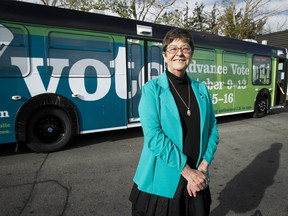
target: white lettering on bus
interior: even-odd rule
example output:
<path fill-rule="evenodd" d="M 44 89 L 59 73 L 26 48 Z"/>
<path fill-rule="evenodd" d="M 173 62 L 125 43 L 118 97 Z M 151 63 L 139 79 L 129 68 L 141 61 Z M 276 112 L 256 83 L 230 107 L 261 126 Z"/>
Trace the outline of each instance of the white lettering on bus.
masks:
<path fill-rule="evenodd" d="M 215 74 L 227 74 L 228 70 L 227 66 L 223 66 L 219 65 L 219 66 L 214 65 L 202 64 L 197 64 L 196 60 L 192 60 L 190 64 L 187 69 L 188 72 L 193 73 L 200 73 Z"/>
<path fill-rule="evenodd" d="M 94 59 L 81 59 L 73 64 L 70 69 L 68 79 L 71 93 L 79 93 L 79 99 L 86 101 L 93 101 L 98 100 L 106 96 L 111 88 L 111 74 L 108 67 L 101 61 Z M 28 62 L 29 58 L 13 57 L 11 59 L 11 64 L 17 66 L 20 70 L 29 91 L 32 97 L 42 93 L 55 93 L 58 87 L 59 81 L 65 67 L 69 67 L 69 59 L 47 59 L 48 66 L 52 67 L 52 72 L 53 76 L 50 77 L 47 88 L 45 87 L 37 68 L 44 65 L 42 58 L 30 58 L 31 66 L 31 74 L 27 75 L 30 70 Z M 131 80 L 131 85 L 133 86 L 127 94 L 126 75 L 125 64 L 126 60 L 124 47 L 119 49 L 118 55 L 115 60 L 110 61 L 110 68 L 114 68 L 115 72 L 115 90 L 119 98 L 123 99 L 132 98 L 137 93 L 137 89 L 141 89 L 142 85 L 143 73 L 144 67 L 139 72 L 138 80 Z M 188 72 L 195 73 L 199 70 L 198 73 L 206 73 L 227 74 L 228 70 L 227 66 L 204 65 L 196 64 L 196 60 L 193 60 L 189 67 Z M 86 92 L 85 71 L 87 67 L 94 67 L 97 79 L 94 83 L 97 87 L 93 93 Z M 223 81 L 213 81 L 208 77 L 203 81 L 207 86 L 209 90 L 222 90 L 224 85 Z M 237 64 L 231 64 L 232 72 L 235 75 L 249 75 L 249 69 L 244 66 L 245 65 L 240 66 Z M 245 80 L 238 83 L 238 89 L 246 89 L 247 82 Z M 229 90 L 233 88 L 233 80 L 227 80 L 226 87 Z M 150 67 L 159 70 L 160 66 L 151 63 Z M 266 69 L 261 65 L 262 66 L 258 69 L 262 71 Z M 130 67 L 133 67 L 133 62 L 130 62 Z M 72 76 L 77 74 L 77 77 Z M 136 87 L 138 83 L 139 88 Z"/>
<path fill-rule="evenodd" d="M 216 90 L 222 90 L 223 88 L 223 84 L 225 84 L 221 81 L 214 81 L 214 83 L 211 79 L 210 81 L 210 78 L 206 78 L 206 80 L 202 81 L 207 87 L 209 90 L 215 89 Z M 198 81 L 200 80 L 198 79 L 197 79 Z"/>
<path fill-rule="evenodd" d="M 149 79 L 154 79 L 160 75 L 160 73 L 161 75 L 163 71 L 162 66 L 161 64 L 155 62 L 151 62 L 149 63 L 148 64 L 148 72 L 149 70 L 150 74 L 148 74 Z M 155 75 L 156 74 L 152 74 L 153 69 L 157 70 L 157 74 Z"/>
<path fill-rule="evenodd" d="M 112 64 L 113 61 L 110 62 L 110 67 L 113 68 L 114 66 L 115 70 L 115 77 L 117 77 L 115 80 L 115 86 L 116 92 L 119 98 L 123 99 L 127 99 L 127 85 L 123 85 L 125 82 L 126 84 L 126 70 L 122 69 L 127 67 L 126 66 L 125 64 L 126 60 L 125 49 L 124 47 L 120 47 L 119 49 L 118 47 L 118 54 L 116 57 L 115 61 L 115 65 Z"/>
<path fill-rule="evenodd" d="M 79 99 L 87 101 L 99 100 L 107 95 L 111 87 L 111 75 L 107 66 L 101 61 L 94 59 L 81 59 L 73 64 L 69 72 L 69 83 L 72 93 L 79 93 Z M 17 57 L 11 57 L 11 64 L 18 67 L 23 77 L 27 87 L 32 97 L 42 93 L 55 93 L 57 89 L 59 82 L 61 76 L 64 68 L 69 66 L 69 59 L 47 59 L 48 66 L 52 68 L 52 75 L 50 78 L 48 85 L 46 89 L 37 68 L 44 65 L 42 58 L 31 58 L 30 61 L 32 66 L 30 76 L 26 76 L 30 70 L 28 62 L 29 62 L 29 58 Z M 110 61 L 110 68 L 115 68 L 115 87 L 117 96 L 122 99 L 127 99 L 127 86 L 126 84 L 127 80 L 125 67 L 126 58 L 125 55 L 125 48 L 121 47 L 115 60 Z M 96 90 L 92 93 L 87 92 L 84 78 L 86 67 L 93 67 L 97 76 L 97 81 L 95 82 Z M 131 80 L 134 91 L 132 92 L 128 92 L 129 98 L 133 97 L 136 93 L 135 90 L 138 82 L 140 90 L 141 89 L 143 76 L 144 67 L 139 73 L 138 80 Z M 154 69 L 160 68 L 159 66 L 152 64 Z M 78 76 L 73 77 L 74 73 Z"/>
<path fill-rule="evenodd" d="M 0 118 L 5 118 L 10 117 L 9 114 L 9 112 L 7 111 L 0 111 Z"/>
<path fill-rule="evenodd" d="M 25 76 L 29 70 L 30 69 L 25 66 L 28 64 L 24 63 L 28 59 L 24 58 L 16 57 L 12 57 L 11 60 L 11 64 L 17 66 L 20 70 L 23 76 L 24 76 L 24 80 L 29 91 L 32 97 L 39 94 L 44 93 L 44 92 L 55 93 L 59 82 L 59 78 L 57 77 L 52 77 L 52 75 L 48 84 L 48 88 L 46 90 L 37 68 L 39 66 L 43 66 L 43 59 L 41 58 L 31 58 L 31 63 L 32 67 L 30 76 Z M 51 65 L 54 71 L 55 69 L 54 74 L 58 74 L 61 76 L 64 67 L 70 65 L 67 63 L 69 63 L 68 59 L 50 59 L 50 67 Z"/>
<path fill-rule="evenodd" d="M 110 73 L 108 69 L 105 65 L 105 64 L 97 60 L 93 59 L 83 59 L 78 61 L 71 67 L 70 74 L 76 74 L 81 76 L 82 77 L 76 79 L 72 77 L 70 78 L 69 76 L 69 84 L 71 89 L 73 93 L 80 93 L 79 98 L 86 101 L 93 101 L 98 100 L 104 97 L 109 91 L 111 86 L 111 82 Z M 94 93 L 91 94 L 86 91 L 85 84 L 84 80 L 85 70 L 88 66 L 90 66 L 94 67 L 96 73 L 100 73 L 98 72 L 101 71 L 101 75 L 106 78 L 102 78 L 102 79 L 97 76 L 97 88 Z M 100 81 L 99 79 L 101 79 L 101 83 Z"/>
<path fill-rule="evenodd" d="M 236 74 L 239 75 L 247 75 L 248 77 L 249 73 L 249 68 L 245 67 L 244 65 L 240 66 L 237 65 L 239 64 L 231 64 L 233 74 L 236 75 Z"/>
<path fill-rule="evenodd" d="M 80 99 L 87 101 L 99 100 L 105 96 L 109 91 L 111 87 L 111 75 L 106 65 L 100 61 L 95 59 L 82 59 L 73 64 L 70 70 L 69 74 L 76 74 L 82 76 L 76 78 L 71 75 L 69 78 L 69 84 L 72 92 L 80 95 Z M 30 69 L 27 66 L 28 59 L 21 57 L 11 57 L 11 64 L 18 67 L 23 77 L 27 87 L 32 97 L 39 94 L 44 93 L 55 93 L 57 89 L 61 75 L 63 71 L 64 67 L 69 66 L 69 59 L 48 59 L 48 65 L 51 66 L 53 76 L 50 78 L 47 89 L 46 89 L 38 71 L 37 67 L 44 65 L 42 58 L 32 58 L 30 59 L 32 67 L 31 69 L 31 73 L 28 77 L 26 75 Z M 126 79 L 125 70 L 123 70 L 126 61 L 125 56 L 125 48 L 119 48 L 118 54 L 115 60 L 115 65 L 113 64 L 114 60 L 110 62 L 110 66 L 115 68 L 115 77 L 116 92 L 119 97 L 123 99 L 127 99 L 127 87 L 122 83 L 126 83 Z M 85 69 L 89 66 L 94 67 L 96 74 L 101 72 L 102 78 L 97 78 L 97 83 L 94 84 L 98 86 L 94 93 L 88 93 L 85 87 L 84 77 Z M 134 81 L 135 85 L 138 81 Z"/>

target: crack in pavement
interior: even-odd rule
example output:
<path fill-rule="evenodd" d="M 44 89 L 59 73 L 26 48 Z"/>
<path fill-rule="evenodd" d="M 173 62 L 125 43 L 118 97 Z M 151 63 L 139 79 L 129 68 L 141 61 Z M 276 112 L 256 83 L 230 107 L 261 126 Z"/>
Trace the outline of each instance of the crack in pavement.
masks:
<path fill-rule="evenodd" d="M 19 216 L 20 216 L 24 213 L 28 206 L 32 204 L 36 195 L 37 195 L 36 186 L 38 186 L 41 184 L 47 184 L 51 183 L 57 185 L 55 186 L 60 186 L 65 192 L 66 193 L 64 205 L 62 210 L 60 214 L 60 216 L 64 215 L 65 212 L 68 205 L 68 202 L 70 194 L 72 188 L 71 187 L 67 187 L 59 182 L 59 181 L 51 179 L 40 181 L 38 181 L 39 175 L 49 155 L 50 154 L 46 154 L 45 158 L 36 172 L 34 177 L 34 181 L 31 183 L 9 186 L 11 187 L 27 185 L 31 185 L 32 183 L 32 186 L 30 190 L 28 198 L 25 201 L 25 203 L 21 209 L 19 213 Z"/>

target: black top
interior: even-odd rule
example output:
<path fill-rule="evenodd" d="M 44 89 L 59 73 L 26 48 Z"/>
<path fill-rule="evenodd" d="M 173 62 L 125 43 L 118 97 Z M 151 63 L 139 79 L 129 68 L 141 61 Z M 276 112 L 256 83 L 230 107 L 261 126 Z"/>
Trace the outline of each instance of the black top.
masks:
<path fill-rule="evenodd" d="M 199 107 L 193 90 L 192 90 L 190 82 L 186 73 L 183 78 L 178 77 L 171 73 L 167 71 L 167 75 L 174 85 L 176 89 L 186 104 L 189 106 L 188 101 L 188 86 L 189 84 L 190 96 L 190 104 L 191 116 L 187 116 L 187 108 L 182 101 L 169 81 L 170 89 L 174 97 L 176 104 L 178 108 L 182 126 L 183 134 L 183 151 L 187 158 L 187 162 L 190 167 L 196 169 L 196 163 L 198 159 L 199 155 L 200 143 L 200 116 Z"/>

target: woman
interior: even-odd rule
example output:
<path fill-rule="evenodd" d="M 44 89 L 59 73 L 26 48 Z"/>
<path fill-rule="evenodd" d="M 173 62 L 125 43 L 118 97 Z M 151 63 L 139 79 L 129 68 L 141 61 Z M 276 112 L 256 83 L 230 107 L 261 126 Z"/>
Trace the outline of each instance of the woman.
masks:
<path fill-rule="evenodd" d="M 211 197 L 208 184 L 209 180 L 208 169 L 214 157 L 214 153 L 218 143 L 218 130 L 209 92 L 204 84 L 191 79 L 187 75 L 186 70 L 191 60 L 194 49 L 194 44 L 191 36 L 188 31 L 181 29 L 172 29 L 166 35 L 163 40 L 163 58 L 167 65 L 167 69 L 159 78 L 149 81 L 143 86 L 142 95 L 139 106 L 139 113 L 144 135 L 144 143 L 142 152 L 134 179 L 135 183 L 130 194 L 130 200 L 132 203 L 132 216 L 196 216 L 209 215 L 211 201 Z"/>

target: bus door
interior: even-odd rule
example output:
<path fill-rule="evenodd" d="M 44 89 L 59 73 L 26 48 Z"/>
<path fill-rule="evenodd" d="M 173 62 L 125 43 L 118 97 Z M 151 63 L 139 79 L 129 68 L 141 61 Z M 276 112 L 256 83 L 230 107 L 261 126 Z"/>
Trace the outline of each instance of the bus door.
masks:
<path fill-rule="evenodd" d="M 147 81 L 155 78 L 159 76 L 163 71 L 162 45 L 162 44 L 158 42 L 139 40 L 141 39 L 135 39 L 129 38 L 127 41 L 127 66 L 128 102 L 128 117 L 130 123 L 139 121 L 138 105 L 140 101 L 141 95 L 142 85 Z"/>
<path fill-rule="evenodd" d="M 288 67 L 286 59 L 279 59 L 277 68 L 276 87 L 275 96 L 276 102 L 275 100 L 275 105 L 279 105 L 282 106 L 286 104 L 287 85 L 287 81 Z"/>
<path fill-rule="evenodd" d="M 162 48 L 162 43 L 158 42 L 156 42 L 148 41 L 147 44 L 146 48 L 147 52 L 147 66 L 148 70 L 147 77 L 145 77 L 146 80 L 150 80 L 155 78 L 162 74 L 163 73 L 164 63 L 163 65 Z"/>
<path fill-rule="evenodd" d="M 145 58 L 144 53 L 144 40 L 134 39 L 128 39 L 127 42 L 127 77 L 128 105 L 128 114 L 129 122 L 135 122 L 139 121 L 139 118 L 138 107 L 141 95 L 142 84 L 143 85 L 145 81 L 144 74 L 145 69 L 144 67 L 145 63 L 144 62 Z"/>

